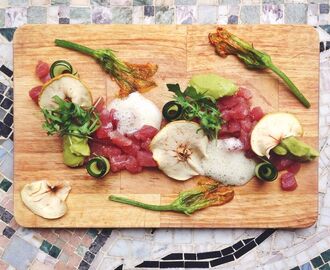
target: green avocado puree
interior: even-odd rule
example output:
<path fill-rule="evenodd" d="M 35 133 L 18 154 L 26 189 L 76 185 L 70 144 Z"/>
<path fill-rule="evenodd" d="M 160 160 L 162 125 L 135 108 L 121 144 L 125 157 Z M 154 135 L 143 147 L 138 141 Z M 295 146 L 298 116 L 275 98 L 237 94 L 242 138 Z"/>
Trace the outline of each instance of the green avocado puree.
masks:
<path fill-rule="evenodd" d="M 230 80 L 224 78 L 216 74 L 210 73 L 206 74 L 193 75 L 189 82 L 189 85 L 195 88 L 198 93 L 202 93 L 214 98 L 215 99 L 217 99 L 224 96 L 230 96 L 234 94 L 238 89 L 238 87 Z"/>
<path fill-rule="evenodd" d="M 283 139 L 280 144 L 273 149 L 274 152 L 279 155 L 283 155 L 290 154 L 296 158 L 302 161 L 309 161 L 319 156 L 319 155 L 318 151 L 301 141 L 295 137 L 290 137 Z"/>
<path fill-rule="evenodd" d="M 82 138 L 75 136 L 70 135 L 67 135 L 63 136 L 63 158 L 64 164 L 65 164 L 70 167 L 77 167 L 83 165 L 85 157 L 88 157 L 90 154 L 90 150 L 89 146 L 87 142 L 89 138 Z"/>

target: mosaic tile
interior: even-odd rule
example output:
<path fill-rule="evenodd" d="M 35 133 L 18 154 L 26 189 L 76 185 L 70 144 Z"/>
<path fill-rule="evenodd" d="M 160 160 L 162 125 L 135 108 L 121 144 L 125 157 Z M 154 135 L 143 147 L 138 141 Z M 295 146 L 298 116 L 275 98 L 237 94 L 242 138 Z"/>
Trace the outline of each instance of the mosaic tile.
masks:
<path fill-rule="evenodd" d="M 4 252 L 2 256 L 2 259 L 7 263 L 14 267 L 18 270 L 25 270 L 29 267 L 28 266 L 33 260 L 36 256 L 38 252 L 38 249 L 27 242 L 18 237 L 14 235 L 11 240 Z"/>
<path fill-rule="evenodd" d="M 0 189 L 1 189 L 6 192 L 7 192 L 12 185 L 12 184 L 13 183 L 8 180 L 4 178 L 0 183 Z"/>
<path fill-rule="evenodd" d="M 205 24 L 215 24 L 217 21 L 217 14 L 218 10 L 217 6 L 207 5 L 199 5 L 197 9 L 197 19 L 198 23 Z"/>
<path fill-rule="evenodd" d="M 89 0 L 91 1 L 91 5 L 94 6 L 100 6 L 109 7 L 110 5 L 110 0 Z"/>
<path fill-rule="evenodd" d="M 145 6 L 144 7 L 144 16 L 154 16 L 154 6 L 147 5 Z"/>
<path fill-rule="evenodd" d="M 310 263 L 308 262 L 300 266 L 300 270 L 312 270 L 312 267 Z"/>
<path fill-rule="evenodd" d="M 319 256 L 316 257 L 311 260 L 312 265 L 316 268 L 324 264 L 324 263 L 321 257 Z"/>
<path fill-rule="evenodd" d="M 50 4 L 50 0 L 30 0 L 31 6 L 46 6 Z"/>
<path fill-rule="evenodd" d="M 105 7 L 101 7 L 97 6 L 92 8 L 92 22 L 96 24 L 107 24 L 111 23 L 111 13 L 110 8 Z"/>
<path fill-rule="evenodd" d="M 321 4 L 319 5 L 320 13 L 321 14 L 328 14 L 329 12 L 329 4 Z"/>
<path fill-rule="evenodd" d="M 240 4 L 240 0 L 222 0 L 221 3 L 223 5 L 235 5 Z"/>
<path fill-rule="evenodd" d="M 177 6 L 176 9 L 176 23 L 179 24 L 193 24 L 197 22 L 197 7 L 195 6 L 191 6 L 185 5 L 187 6 Z"/>
<path fill-rule="evenodd" d="M 17 6 L 15 7 L 22 6 L 28 6 L 29 2 L 28 0 L 8 0 L 9 7 L 10 6 Z"/>
<path fill-rule="evenodd" d="M 91 12 L 90 8 L 80 7 L 73 7 L 71 8 L 70 9 L 70 23 L 75 24 L 87 24 L 91 22 Z"/>
<path fill-rule="evenodd" d="M 70 0 L 51 0 L 51 5 L 68 5 L 70 2 Z"/>
<path fill-rule="evenodd" d="M 330 266 L 327 262 L 327 264 L 325 264 L 320 267 L 319 266 L 319 270 L 330 270 Z"/>
<path fill-rule="evenodd" d="M 27 8 L 23 7 L 12 7 L 6 9 L 5 20 L 5 26 L 8 27 L 18 27 L 26 23 L 27 23 Z"/>
<path fill-rule="evenodd" d="M 151 5 L 153 4 L 153 0 L 133 0 L 133 5 Z"/>
<path fill-rule="evenodd" d="M 172 24 L 174 21 L 174 8 L 167 6 L 156 6 L 155 9 L 155 23 L 158 24 Z"/>
<path fill-rule="evenodd" d="M 9 41 L 12 41 L 14 33 L 16 29 L 17 28 L 7 28 L 5 29 L 0 29 L 0 34 L 4 37 Z"/>
<path fill-rule="evenodd" d="M 8 7 L 8 0 L 4 0 L 0 1 L 0 8 L 4 8 Z"/>
<path fill-rule="evenodd" d="M 5 9 L 0 9 L 0 27 L 4 27 L 5 25 Z"/>
<path fill-rule="evenodd" d="M 48 242 L 49 241 L 43 240 L 41 245 L 40 248 L 40 249 L 46 253 L 47 254 L 48 254 L 52 246 L 53 245 Z"/>
<path fill-rule="evenodd" d="M 90 0 L 71 0 L 70 3 L 71 6 L 89 6 L 90 4 Z"/>
<path fill-rule="evenodd" d="M 265 4 L 271 4 L 276 5 L 285 3 L 284 2 L 284 0 L 262 0 L 262 3 Z"/>
<path fill-rule="evenodd" d="M 109 9 L 111 9 L 112 17 L 112 23 L 119 24 L 128 24 L 132 23 L 132 7 L 125 7 L 117 6 L 113 6 Z"/>
<path fill-rule="evenodd" d="M 87 270 L 91 267 L 90 266 L 86 261 L 81 261 L 81 262 L 78 267 L 78 270 Z"/>
<path fill-rule="evenodd" d="M 322 257 L 324 262 L 329 262 L 330 260 L 330 249 L 327 250 L 321 253 L 321 257 Z"/>
<path fill-rule="evenodd" d="M 290 24 L 301 24 L 306 23 L 307 5 L 305 4 L 285 4 L 285 15 L 286 13 L 285 19 L 285 23 Z"/>
<path fill-rule="evenodd" d="M 96 256 L 92 253 L 88 251 L 87 251 L 84 256 L 83 259 L 85 261 L 90 264 L 91 264 L 95 257 Z"/>
<path fill-rule="evenodd" d="M 263 25 L 263 23 L 268 24 L 283 24 L 284 22 L 284 5 L 271 5 L 267 4 L 262 6 L 262 12 L 260 21 Z"/>
<path fill-rule="evenodd" d="M 2 221 L 8 224 L 11 220 L 12 220 L 13 216 L 10 212 L 6 211 L 2 214 L 1 219 Z"/>
<path fill-rule="evenodd" d="M 27 9 L 27 22 L 30 24 L 39 24 L 46 23 L 47 19 L 47 9 L 46 7 L 32 6 Z"/>
<path fill-rule="evenodd" d="M 254 6 L 243 6 L 241 7 L 240 18 L 242 23 L 245 24 L 256 24 L 260 23 L 260 10 L 259 6 L 252 5 Z"/>
<path fill-rule="evenodd" d="M 59 255 L 61 251 L 61 249 L 56 246 L 53 245 L 49 251 L 49 255 L 53 257 L 53 258 L 57 258 Z"/>
<path fill-rule="evenodd" d="M 133 0 L 111 0 L 111 5 L 114 6 L 128 6 L 133 5 Z"/>
<path fill-rule="evenodd" d="M 6 226 L 2 233 L 3 235 L 9 239 L 14 235 L 15 231 L 15 230 L 8 226 Z"/>
<path fill-rule="evenodd" d="M 68 18 L 59 18 L 59 24 L 69 24 L 70 23 L 70 19 Z"/>
<path fill-rule="evenodd" d="M 175 5 L 196 5 L 197 1 L 198 0 L 175 0 Z"/>

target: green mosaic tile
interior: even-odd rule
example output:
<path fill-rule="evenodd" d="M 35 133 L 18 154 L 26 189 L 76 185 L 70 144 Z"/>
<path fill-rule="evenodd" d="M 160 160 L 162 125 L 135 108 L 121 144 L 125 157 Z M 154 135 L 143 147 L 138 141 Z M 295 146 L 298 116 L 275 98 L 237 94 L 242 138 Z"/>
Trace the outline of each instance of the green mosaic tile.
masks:
<path fill-rule="evenodd" d="M 112 23 L 119 24 L 131 24 L 132 22 L 132 7 L 127 7 L 113 6 L 110 8 L 112 15 Z"/>
<path fill-rule="evenodd" d="M 324 264 L 324 263 L 321 257 L 319 256 L 316 257 L 311 260 L 311 261 L 314 267 L 316 268 Z"/>
<path fill-rule="evenodd" d="M 302 4 L 299 3 L 295 4 L 286 4 L 285 7 L 285 23 L 290 24 L 305 24 L 307 21 L 307 6 L 306 4 Z"/>
<path fill-rule="evenodd" d="M 324 262 L 326 262 L 330 261 L 330 249 L 328 249 L 328 250 L 321 253 L 322 259 L 323 257 Z"/>
<path fill-rule="evenodd" d="M 41 250 L 48 254 L 52 246 L 53 245 L 48 242 L 49 241 L 43 240 L 42 245 L 41 243 L 40 250 Z"/>
<path fill-rule="evenodd" d="M 0 27 L 4 27 L 5 23 L 5 9 L 0 9 Z"/>
<path fill-rule="evenodd" d="M 56 246 L 53 245 L 50 250 L 49 253 L 49 255 L 55 258 L 57 258 L 59 255 L 61 251 L 61 249 Z"/>
<path fill-rule="evenodd" d="M 34 6 L 30 6 L 27 10 L 27 22 L 30 24 L 39 24 L 46 23 L 47 21 L 47 9 L 46 7 Z"/>
<path fill-rule="evenodd" d="M 156 6 L 155 9 L 155 23 L 158 24 L 172 24 L 174 20 L 174 9 L 169 7 L 170 6 Z"/>
<path fill-rule="evenodd" d="M 260 22 L 260 7 L 256 5 L 250 6 L 246 5 L 248 6 L 242 6 L 241 8 L 241 12 L 240 17 L 243 24 L 259 24 Z"/>
<path fill-rule="evenodd" d="M 175 5 L 195 5 L 197 4 L 197 0 L 175 0 Z"/>
<path fill-rule="evenodd" d="M 319 266 L 319 270 L 330 270 L 330 266 L 327 262 L 327 264 L 325 264 L 320 267 Z"/>
<path fill-rule="evenodd" d="M 84 7 L 71 7 L 70 10 L 70 23 L 77 24 L 87 24 L 91 22 L 91 11 L 89 7 L 88 8 Z"/>
<path fill-rule="evenodd" d="M 62 4 L 69 5 L 70 4 L 70 0 L 51 0 L 51 5 L 58 5 Z"/>
<path fill-rule="evenodd" d="M 98 232 L 98 231 L 99 230 L 92 228 L 87 230 L 87 234 L 91 236 L 93 238 L 97 236 Z"/>
<path fill-rule="evenodd" d="M 8 0 L 8 2 L 9 6 L 13 7 L 24 6 L 28 6 L 29 2 L 28 0 Z"/>
<path fill-rule="evenodd" d="M 147 5 L 151 5 L 153 4 L 153 0 L 133 0 L 133 5 L 136 6 Z"/>
<path fill-rule="evenodd" d="M 0 188 L 6 192 L 7 192 L 12 185 L 12 184 L 13 183 L 8 180 L 4 178 L 1 182 L 0 184 Z"/>

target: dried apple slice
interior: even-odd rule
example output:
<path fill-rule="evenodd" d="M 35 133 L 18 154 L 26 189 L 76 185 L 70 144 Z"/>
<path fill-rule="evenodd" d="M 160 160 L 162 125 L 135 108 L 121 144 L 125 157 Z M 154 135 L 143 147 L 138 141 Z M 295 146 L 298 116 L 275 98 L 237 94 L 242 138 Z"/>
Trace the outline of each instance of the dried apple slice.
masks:
<path fill-rule="evenodd" d="M 153 153 L 153 157 L 157 163 L 159 168 L 167 175 L 172 178 L 183 181 L 197 175 L 203 175 L 204 172 L 201 166 L 201 161 L 206 155 L 206 151 L 208 140 L 197 123 L 188 121 L 175 121 L 168 124 L 160 130 L 150 143 L 150 149 Z"/>
<path fill-rule="evenodd" d="M 269 157 L 270 150 L 277 146 L 281 141 L 282 139 L 293 136 L 302 136 L 303 132 L 303 129 L 299 121 L 293 114 L 283 112 L 267 113 L 256 125 L 253 130 L 251 134 L 251 147 L 254 152 L 259 156 L 264 156 Z"/>
<path fill-rule="evenodd" d="M 67 211 L 67 207 L 65 201 L 71 189 L 70 185 L 66 182 L 56 185 L 52 185 L 45 180 L 39 180 L 25 185 L 21 191 L 21 196 L 22 200 L 27 207 L 34 213 L 44 218 L 49 219 L 55 219 L 60 217 L 64 215 Z"/>
<path fill-rule="evenodd" d="M 62 99 L 69 99 L 74 103 L 79 105 L 83 107 L 88 107 L 92 106 L 92 96 L 90 91 L 87 86 L 83 83 L 77 77 L 70 74 L 64 74 L 56 77 L 52 79 L 45 84 L 43 86 L 41 94 L 40 93 L 38 104 L 43 109 L 47 109 L 52 110 L 58 108 L 58 103 L 54 102 L 53 97 L 57 95 Z"/>

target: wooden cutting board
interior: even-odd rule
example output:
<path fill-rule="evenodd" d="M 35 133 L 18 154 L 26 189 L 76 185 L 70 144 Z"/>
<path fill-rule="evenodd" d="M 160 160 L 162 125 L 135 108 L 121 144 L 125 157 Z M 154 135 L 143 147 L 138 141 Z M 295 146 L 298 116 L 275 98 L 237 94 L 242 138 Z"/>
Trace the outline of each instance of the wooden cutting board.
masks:
<path fill-rule="evenodd" d="M 304 128 L 304 141 L 318 148 L 318 98 L 319 76 L 319 52 L 318 35 L 311 26 L 269 25 L 252 25 L 226 26 L 226 28 L 241 37 L 254 43 L 255 47 L 270 54 L 274 63 L 286 73 L 297 85 L 312 104 L 311 109 L 305 109 L 288 91 L 286 87 L 277 76 L 268 71 L 249 71 L 233 56 L 223 59 L 216 55 L 213 48 L 208 43 L 208 33 L 216 30 L 214 25 L 197 26 L 89 25 L 34 25 L 26 25 L 16 31 L 14 41 L 14 59 L 15 109 L 14 122 L 15 126 L 14 183 L 14 210 L 16 221 L 24 227 L 187 227 L 201 228 L 234 227 L 256 228 L 287 227 L 294 228 L 310 226 L 316 221 L 318 201 L 317 195 L 318 181 L 317 161 L 304 164 L 297 176 L 298 188 L 293 192 L 285 192 L 281 190 L 279 180 L 269 183 L 262 183 L 256 179 L 251 180 L 247 185 L 235 188 L 235 199 L 228 204 L 218 207 L 213 207 L 197 212 L 191 216 L 168 212 L 154 212 L 108 201 L 109 194 L 118 194 L 148 203 L 163 204 L 171 202 L 180 191 L 194 186 L 194 180 L 183 182 L 171 180 L 157 170 L 145 170 L 141 173 L 133 175 L 127 172 L 110 174 L 103 180 L 96 180 L 88 176 L 84 168 L 71 169 L 63 165 L 61 141 L 55 137 L 47 137 L 41 127 L 43 119 L 39 109 L 31 100 L 28 95 L 29 90 L 40 83 L 36 77 L 34 72 L 37 61 L 42 60 L 51 63 L 59 59 L 66 59 L 78 70 L 81 78 L 92 90 L 93 97 L 104 96 L 110 102 L 119 89 L 92 58 L 81 54 L 54 46 L 54 38 L 71 40 L 95 48 L 111 48 L 117 51 L 118 56 L 126 61 L 138 63 L 154 62 L 160 66 L 155 77 L 158 87 L 145 94 L 160 107 L 172 96 L 166 89 L 166 83 L 179 83 L 184 87 L 191 75 L 208 72 L 213 72 L 233 80 L 238 84 L 250 88 L 253 92 L 253 104 L 262 106 L 265 111 L 286 111 L 294 113 L 300 120 Z M 67 200 L 69 210 L 65 216 L 56 220 L 47 220 L 35 215 L 24 206 L 20 197 L 20 191 L 25 184 L 41 179 L 46 179 L 55 182 L 65 180 L 70 182 L 72 190 Z"/>

